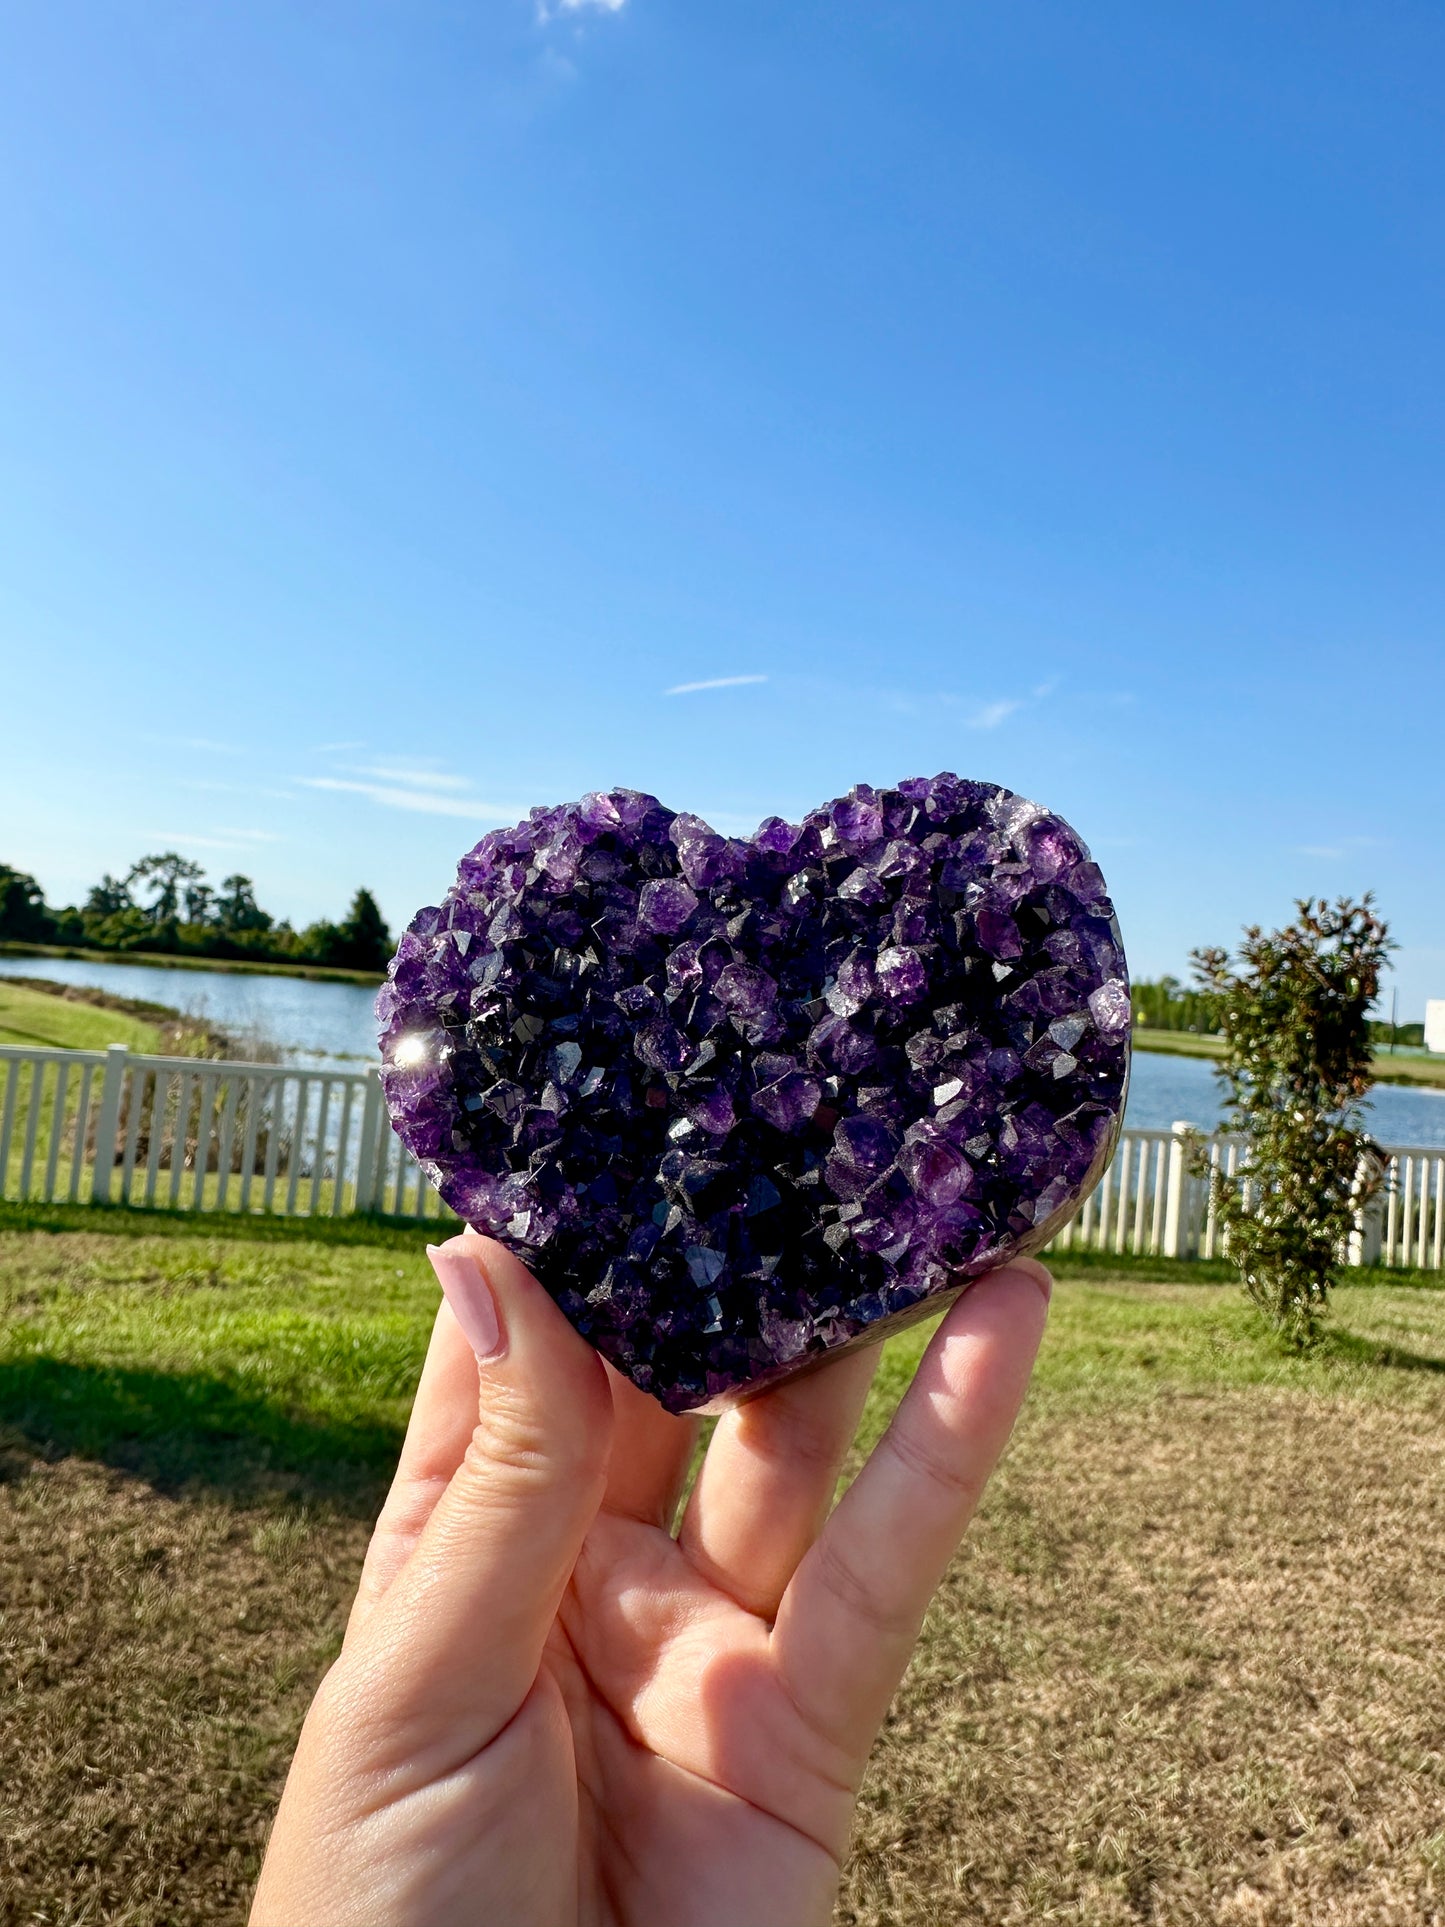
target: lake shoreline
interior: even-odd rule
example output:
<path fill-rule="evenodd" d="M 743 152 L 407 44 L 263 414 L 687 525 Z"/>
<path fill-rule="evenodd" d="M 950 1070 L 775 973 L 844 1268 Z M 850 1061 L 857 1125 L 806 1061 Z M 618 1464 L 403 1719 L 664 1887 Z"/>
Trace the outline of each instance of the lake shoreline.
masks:
<path fill-rule="evenodd" d="M 1445 1057 L 1404 1058 L 1376 1050 L 1371 1073 L 1374 1081 L 1436 1090 L 1445 1088 Z M 1136 1028 L 1133 1035 L 1134 1050 L 1198 1059 L 1220 1060 L 1223 1055 L 1223 1039 L 1214 1035 Z"/>
<path fill-rule="evenodd" d="M 209 958 L 175 953 L 133 951 L 121 952 L 79 946 L 41 945 L 4 941 L 0 943 L 0 956 L 65 959 L 88 963 L 175 969 L 230 975 L 274 977 L 375 988 L 385 980 L 383 974 L 333 967 L 242 959 Z M 1428 1089 L 1445 1089 L 1445 1057 L 1407 1059 L 1377 1051 L 1373 1068 L 1374 1082 Z M 1132 1048 L 1141 1052 L 1218 1060 L 1223 1052 L 1222 1038 L 1197 1033 L 1135 1028 Z"/>
<path fill-rule="evenodd" d="M 94 1051 L 116 1041 L 142 1053 L 212 1062 L 238 1058 L 237 1042 L 218 1028 L 173 1007 L 152 1001 L 126 998 L 93 987 L 63 984 L 50 979 L 0 974 L 0 1044 L 41 1049 Z"/>
<path fill-rule="evenodd" d="M 35 944 L 6 941 L 0 943 L 0 956 L 67 959 L 91 963 L 170 968 L 235 975 L 279 976 L 304 981 L 341 983 L 378 988 L 385 978 L 382 973 L 350 970 L 337 967 L 256 960 L 203 957 L 185 953 L 104 950 L 91 947 Z"/>

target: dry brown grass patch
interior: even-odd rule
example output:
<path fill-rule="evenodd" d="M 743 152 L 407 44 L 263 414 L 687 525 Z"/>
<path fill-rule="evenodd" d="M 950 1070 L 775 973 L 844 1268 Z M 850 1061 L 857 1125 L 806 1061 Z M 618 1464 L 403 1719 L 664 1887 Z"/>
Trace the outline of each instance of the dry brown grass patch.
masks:
<path fill-rule="evenodd" d="M 266 1829 L 305 1704 L 337 1642 L 340 1615 L 364 1546 L 365 1528 L 353 1521 L 240 1510 L 213 1499 L 167 1499 L 136 1478 L 73 1460 L 53 1464 L 11 1457 L 0 1493 L 0 1641 L 5 1677 L 0 1742 L 0 1921 L 62 1927 L 178 1927 L 243 1920 Z"/>
<path fill-rule="evenodd" d="M 1445 1921 L 1445 1470 L 1441 1452 L 1445 1400 L 1410 1409 L 1233 1391 L 1158 1402 L 1114 1415 L 1029 1421 L 930 1619 L 925 1640 L 870 1768 L 841 1921 L 862 1927 L 932 1923 L 1221 1923 L 1228 1927 L 1410 1927 Z"/>
<path fill-rule="evenodd" d="M 1305 1364 L 1263 1348 L 1233 1290 L 1102 1281 L 1060 1288 L 1032 1408 L 934 1611 L 868 1775 L 839 1918 L 848 1927 L 1066 1923 L 1071 1927 L 1445 1927 L 1445 1293 L 1389 1287 L 1343 1293 L 1333 1347 Z M 37 1230 L 0 1239 L 0 1485 L 0 1924 L 15 1927 L 239 1927 L 300 1718 L 333 1651 L 415 1374 L 434 1297 L 409 1247 L 178 1228 L 141 1238 Z M 895 1345 L 882 1375 L 896 1394 L 910 1357 Z"/>

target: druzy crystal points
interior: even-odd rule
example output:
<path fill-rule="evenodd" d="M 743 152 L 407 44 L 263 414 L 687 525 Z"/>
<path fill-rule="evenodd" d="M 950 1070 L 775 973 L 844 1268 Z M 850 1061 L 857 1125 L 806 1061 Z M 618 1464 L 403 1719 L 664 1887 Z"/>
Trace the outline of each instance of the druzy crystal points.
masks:
<path fill-rule="evenodd" d="M 461 861 L 455 888 L 408 926 L 377 1000 L 387 1101 L 399 1136 L 458 1215 L 519 1252 L 574 1325 L 619 1369 L 675 1412 L 715 1404 L 932 1307 L 974 1276 L 1051 1238 L 1102 1168 L 1118 1131 L 1127 1079 L 1131 1007 L 1119 931 L 1100 871 L 1068 824 L 1007 790 L 946 774 L 877 791 L 862 785 L 793 825 L 771 817 L 745 842 L 629 790 L 593 794 L 488 835 Z"/>

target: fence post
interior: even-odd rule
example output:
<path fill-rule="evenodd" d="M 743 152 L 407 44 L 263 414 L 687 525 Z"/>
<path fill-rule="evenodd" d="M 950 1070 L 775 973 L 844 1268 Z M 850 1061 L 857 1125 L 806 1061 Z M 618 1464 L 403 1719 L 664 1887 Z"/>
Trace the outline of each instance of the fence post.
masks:
<path fill-rule="evenodd" d="M 1365 1264 L 1367 1194 L 1369 1185 L 1369 1158 L 1363 1153 L 1357 1163 L 1352 1193 L 1356 1201 L 1351 1229 L 1346 1242 L 1346 1264 L 1351 1267 L 1359 1267 Z"/>
<path fill-rule="evenodd" d="M 1186 1190 L 1193 1127 L 1187 1121 L 1174 1121 L 1169 1145 L 1166 1179 L 1166 1200 L 1162 1256 L 1179 1259 L 1187 1254 L 1183 1248 L 1188 1236 L 1185 1214 Z"/>
<path fill-rule="evenodd" d="M 355 1197 L 352 1210 L 358 1214 L 376 1209 L 379 1170 L 382 1166 L 384 1104 L 379 1067 L 370 1066 L 365 1075 L 365 1081 Z"/>
<path fill-rule="evenodd" d="M 97 1118 L 91 1192 L 91 1202 L 106 1203 L 110 1201 L 120 1114 L 120 1103 L 129 1054 L 125 1044 L 115 1043 L 107 1048 Z"/>
<path fill-rule="evenodd" d="M 1354 1185 L 1355 1196 L 1363 1202 L 1357 1202 L 1353 1225 L 1347 1241 L 1346 1259 L 1349 1266 L 1373 1266 L 1380 1262 L 1386 1204 L 1386 1194 L 1396 1182 L 1396 1158 L 1393 1152 L 1385 1152 L 1382 1166 L 1367 1152 L 1361 1158 Z"/>

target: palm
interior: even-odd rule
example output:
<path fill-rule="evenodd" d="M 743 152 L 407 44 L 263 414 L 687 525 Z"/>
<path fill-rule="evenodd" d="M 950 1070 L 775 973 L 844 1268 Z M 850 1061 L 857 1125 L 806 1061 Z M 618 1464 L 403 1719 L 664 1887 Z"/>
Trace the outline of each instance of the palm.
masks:
<path fill-rule="evenodd" d="M 673 1524 L 696 1444 L 696 1421 L 676 1419 L 600 1365 L 516 1261 L 491 1246 L 485 1275 L 505 1285 L 506 1349 L 478 1369 L 451 1313 L 440 1313 L 393 1490 L 373 1538 L 343 1653 L 309 1715 L 268 1853 L 252 1925 L 473 1927 L 495 1921 L 518 1927 L 821 1927 L 829 1919 L 858 1779 L 932 1593 L 1013 1422 L 1044 1321 L 1038 1276 L 1003 1272 L 975 1286 L 945 1319 L 885 1437 L 831 1517 L 836 1483 L 872 1376 L 873 1353 L 851 1354 L 720 1419 L 675 1534 Z"/>
<path fill-rule="evenodd" d="M 732 1927 L 741 1920 L 826 1920 L 848 1831 L 853 1788 L 830 1777 L 821 1736 L 804 1733 L 773 1672 L 768 1625 L 701 1580 L 675 1540 L 657 1528 L 604 1515 L 591 1532 L 549 1646 L 546 1668 L 564 1703 L 579 1797 L 577 1847 L 582 1927 L 637 1927 L 662 1920 L 680 1927 Z"/>

